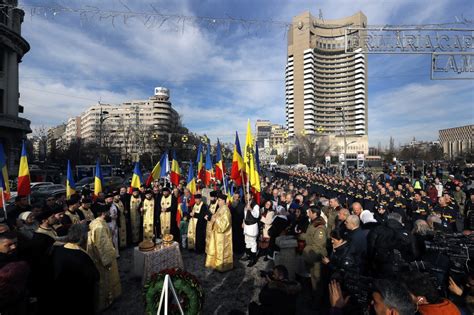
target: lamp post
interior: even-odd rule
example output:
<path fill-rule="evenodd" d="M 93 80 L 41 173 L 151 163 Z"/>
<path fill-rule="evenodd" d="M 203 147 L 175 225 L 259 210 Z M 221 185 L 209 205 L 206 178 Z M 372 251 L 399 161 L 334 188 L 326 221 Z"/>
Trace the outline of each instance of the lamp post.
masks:
<path fill-rule="evenodd" d="M 336 110 L 341 112 L 342 118 L 343 128 L 344 146 L 344 170 L 343 177 L 346 177 L 347 175 L 347 141 L 346 128 L 345 115 L 345 111 L 343 107 L 336 107 Z"/>
<path fill-rule="evenodd" d="M 109 114 L 109 112 L 107 111 L 103 111 L 101 106 L 100 110 L 99 119 L 99 148 L 102 148 L 102 130 L 103 122 L 110 116 L 105 116 Z"/>

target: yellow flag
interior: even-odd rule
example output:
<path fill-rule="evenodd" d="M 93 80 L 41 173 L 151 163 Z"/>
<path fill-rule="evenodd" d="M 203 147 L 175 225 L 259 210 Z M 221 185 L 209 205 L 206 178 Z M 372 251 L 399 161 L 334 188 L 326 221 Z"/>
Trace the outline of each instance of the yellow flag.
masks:
<path fill-rule="evenodd" d="M 261 192 L 260 184 L 260 180 L 255 161 L 255 156 L 254 147 L 255 149 L 254 140 L 251 131 L 250 119 L 248 120 L 247 133 L 246 138 L 246 142 L 244 150 L 244 171 L 251 188 L 254 188 L 256 192 Z"/>

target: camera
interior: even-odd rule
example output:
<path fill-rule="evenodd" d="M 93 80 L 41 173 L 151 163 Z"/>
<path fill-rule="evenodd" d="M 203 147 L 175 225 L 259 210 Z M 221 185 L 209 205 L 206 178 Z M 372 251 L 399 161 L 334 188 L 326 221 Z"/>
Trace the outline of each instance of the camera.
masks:
<path fill-rule="evenodd" d="M 271 278 L 273 274 L 273 272 L 271 271 L 260 270 L 260 277 L 265 278 L 267 276 Z"/>

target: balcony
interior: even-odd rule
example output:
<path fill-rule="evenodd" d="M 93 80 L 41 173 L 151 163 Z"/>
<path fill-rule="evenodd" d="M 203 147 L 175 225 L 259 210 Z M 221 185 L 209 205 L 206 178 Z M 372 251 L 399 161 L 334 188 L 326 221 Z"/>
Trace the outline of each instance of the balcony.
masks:
<path fill-rule="evenodd" d="M 14 116 L 5 114 L 0 114 L 0 127 L 9 129 L 20 130 L 27 133 L 31 133 L 32 131 L 30 127 L 30 121 L 24 118 Z"/>

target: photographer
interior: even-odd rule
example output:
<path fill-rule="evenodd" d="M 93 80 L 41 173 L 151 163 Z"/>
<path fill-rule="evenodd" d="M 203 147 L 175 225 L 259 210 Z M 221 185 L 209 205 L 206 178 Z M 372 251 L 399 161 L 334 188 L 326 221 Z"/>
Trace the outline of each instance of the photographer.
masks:
<path fill-rule="evenodd" d="M 287 315 L 296 313 L 296 300 L 297 294 L 301 291 L 301 287 L 299 283 L 288 280 L 288 271 L 283 265 L 276 265 L 270 275 L 262 271 L 261 276 L 266 278 L 266 283 L 259 294 L 259 300 L 260 304 L 252 301 L 249 305 L 249 315 L 265 315 L 276 314 Z"/>

